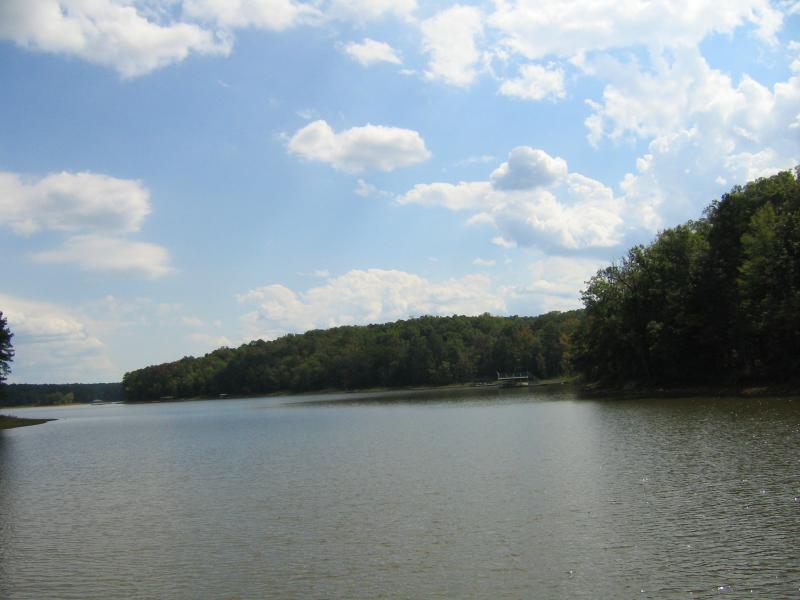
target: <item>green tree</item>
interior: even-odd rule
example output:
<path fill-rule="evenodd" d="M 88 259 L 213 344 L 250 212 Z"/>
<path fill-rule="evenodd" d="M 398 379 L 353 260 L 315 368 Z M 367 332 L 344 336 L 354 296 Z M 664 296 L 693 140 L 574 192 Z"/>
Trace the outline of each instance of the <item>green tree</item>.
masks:
<path fill-rule="evenodd" d="M 709 206 L 703 219 L 660 232 L 651 245 L 633 247 L 619 263 L 600 271 L 590 280 L 584 293 L 585 319 L 575 339 L 573 362 L 589 379 L 611 383 L 644 382 L 651 384 L 670 384 L 709 381 L 728 382 L 796 377 L 800 366 L 800 181 L 791 173 L 787 172 L 736 187 Z"/>
<path fill-rule="evenodd" d="M 7 320 L 4 316 L 2 311 L 0 311 L 0 389 L 6 380 L 10 370 L 10 363 L 13 361 L 14 351 L 11 341 L 13 334 L 9 329 L 7 324 Z"/>

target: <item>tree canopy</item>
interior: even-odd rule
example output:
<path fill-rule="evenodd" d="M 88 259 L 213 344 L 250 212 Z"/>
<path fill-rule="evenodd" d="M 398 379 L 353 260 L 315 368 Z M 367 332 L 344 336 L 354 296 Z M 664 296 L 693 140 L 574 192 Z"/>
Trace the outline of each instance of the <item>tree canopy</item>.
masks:
<path fill-rule="evenodd" d="M 5 385 L 5 396 L 0 399 L 0 406 L 37 405 L 52 405 L 78 403 L 87 403 L 100 399 L 108 402 L 123 400 L 121 383 L 92 383 L 82 384 L 78 383 L 58 384 L 23 384 L 17 383 Z"/>
<path fill-rule="evenodd" d="M 591 379 L 613 383 L 636 381 L 663 385 L 694 382 L 743 382 L 763 379 L 786 380 L 800 374 L 800 185 L 794 173 L 787 172 L 735 187 L 707 208 L 702 219 L 662 231 L 651 245 L 633 247 L 622 260 L 596 273 L 583 293 L 586 316 L 583 327 L 576 337 L 575 365 Z"/>

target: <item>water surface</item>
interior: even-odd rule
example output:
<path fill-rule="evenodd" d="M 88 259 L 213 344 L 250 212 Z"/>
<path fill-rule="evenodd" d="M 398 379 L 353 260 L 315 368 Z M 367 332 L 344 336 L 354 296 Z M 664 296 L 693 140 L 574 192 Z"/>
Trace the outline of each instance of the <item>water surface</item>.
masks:
<path fill-rule="evenodd" d="M 484 390 L 480 393 L 340 395 L 14 410 L 16 415 L 57 417 L 59 421 L 0 433 L 0 598 L 27 598 L 582 598 L 799 597 L 800 589 L 800 399 L 580 400 L 567 389 L 547 392 Z"/>

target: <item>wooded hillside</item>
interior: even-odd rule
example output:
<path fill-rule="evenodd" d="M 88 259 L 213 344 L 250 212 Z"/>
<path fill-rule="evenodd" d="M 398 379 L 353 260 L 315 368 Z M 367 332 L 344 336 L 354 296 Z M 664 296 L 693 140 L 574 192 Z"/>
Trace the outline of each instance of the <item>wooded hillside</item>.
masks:
<path fill-rule="evenodd" d="M 494 379 L 497 370 L 527 369 L 533 376 L 543 378 L 561 375 L 569 371 L 570 338 L 580 321 L 580 310 L 563 313 L 556 312 L 536 317 L 497 317 L 486 314 L 476 317 L 424 317 L 377 325 L 340 327 L 285 336 L 273 341 L 254 341 L 235 349 L 222 348 L 199 358 L 187 357 L 175 362 L 152 366 L 128 373 L 123 378 L 124 397 L 129 400 L 150 400 L 167 397 L 215 396 L 221 394 L 250 394 L 275 392 L 449 384 Z"/>

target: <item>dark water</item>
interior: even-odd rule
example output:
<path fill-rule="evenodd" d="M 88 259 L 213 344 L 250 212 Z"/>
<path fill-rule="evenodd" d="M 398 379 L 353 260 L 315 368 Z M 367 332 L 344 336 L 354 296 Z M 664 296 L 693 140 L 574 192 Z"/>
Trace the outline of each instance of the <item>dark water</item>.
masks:
<path fill-rule="evenodd" d="M 313 403 L 330 397 L 281 398 L 16 410 L 15 415 L 59 417 L 60 421 L 0 433 L 0 598 L 16 598 L 707 598 L 711 597 L 800 598 L 800 399 L 599 401 L 577 400 L 567 390 L 549 394 L 488 391 L 481 395 L 390 397 L 340 403 Z"/>

